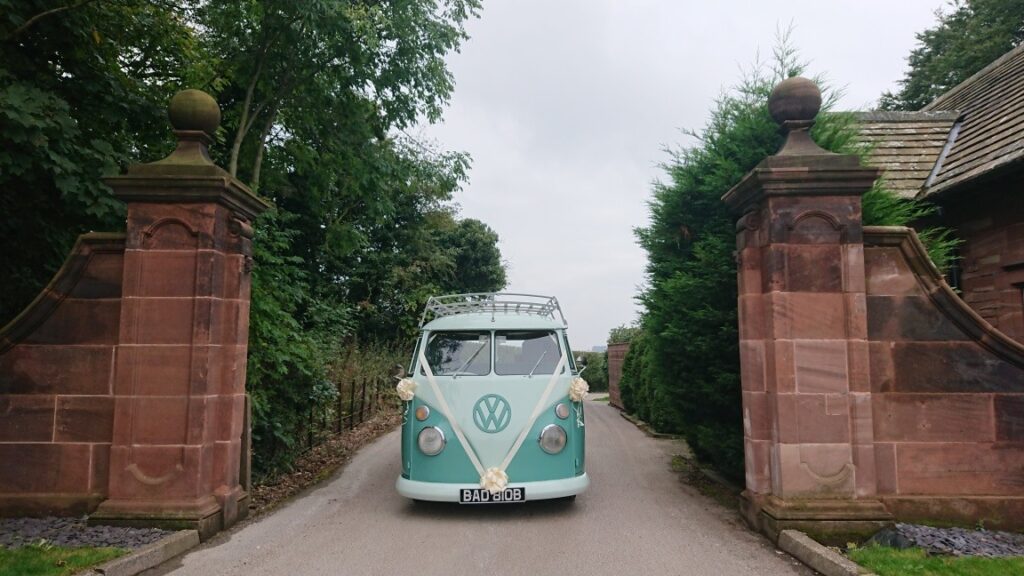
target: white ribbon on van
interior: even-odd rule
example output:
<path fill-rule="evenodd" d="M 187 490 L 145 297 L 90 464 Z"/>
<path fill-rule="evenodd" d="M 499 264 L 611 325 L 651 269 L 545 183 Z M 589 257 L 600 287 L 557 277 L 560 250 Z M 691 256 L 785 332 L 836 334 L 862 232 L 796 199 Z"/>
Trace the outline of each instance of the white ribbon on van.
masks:
<path fill-rule="evenodd" d="M 556 384 L 563 369 L 567 363 L 567 357 L 564 351 L 540 399 L 523 429 L 504 459 L 498 467 L 484 468 L 474 449 L 465 436 L 451 410 L 438 384 L 422 348 L 418 354 L 419 363 L 423 370 L 434 394 L 437 398 L 440 410 L 451 426 L 453 431 L 463 447 L 474 467 L 480 476 L 480 486 L 492 493 L 502 492 L 508 483 L 508 477 L 505 471 L 531 430 L 533 425 L 543 410 L 549 397 Z"/>

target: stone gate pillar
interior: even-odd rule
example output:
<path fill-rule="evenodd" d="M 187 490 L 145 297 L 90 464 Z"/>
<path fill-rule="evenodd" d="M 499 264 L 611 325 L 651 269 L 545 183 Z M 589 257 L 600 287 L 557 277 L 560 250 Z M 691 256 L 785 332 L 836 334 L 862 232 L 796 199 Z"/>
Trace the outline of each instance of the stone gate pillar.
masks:
<path fill-rule="evenodd" d="M 781 529 L 798 528 L 825 536 L 875 529 L 890 518 L 876 495 L 874 449 L 869 377 L 861 197 L 872 185 L 879 171 L 861 166 L 856 156 L 834 154 L 821 149 L 808 135 L 821 104 L 820 90 L 809 80 L 794 77 L 779 84 L 770 97 L 769 110 L 787 137 L 781 150 L 764 160 L 722 198 L 740 216 L 737 228 L 739 310 L 746 476 L 743 504 L 746 519 L 775 538 Z"/>
<path fill-rule="evenodd" d="M 128 205 L 126 249 L 124 256 L 123 295 L 114 378 L 115 409 L 109 471 L 108 498 L 90 519 L 93 523 L 189 527 L 198 529 L 204 538 L 245 516 L 248 497 L 239 482 L 249 310 L 252 218 L 270 206 L 209 159 L 208 146 L 221 119 L 215 100 L 201 91 L 187 90 L 173 97 L 168 113 L 178 141 L 177 149 L 164 160 L 130 167 L 126 174 L 106 181 Z"/>

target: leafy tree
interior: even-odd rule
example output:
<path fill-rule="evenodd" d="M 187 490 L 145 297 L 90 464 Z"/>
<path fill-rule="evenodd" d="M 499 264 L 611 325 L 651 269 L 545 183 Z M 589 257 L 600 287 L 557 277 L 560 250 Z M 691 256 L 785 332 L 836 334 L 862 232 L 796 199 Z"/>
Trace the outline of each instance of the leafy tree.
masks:
<path fill-rule="evenodd" d="M 642 327 L 636 324 L 630 325 L 623 324 L 610 330 L 607 340 L 607 344 L 620 343 L 626 343 L 630 342 L 641 333 Z"/>
<path fill-rule="evenodd" d="M 69 3 L 62 9 L 45 0 L 0 0 L 0 186 L 4 191 L 0 196 L 0 241 L 6 249 L 0 265 L 0 274 L 6 281 L 0 295 L 0 324 L 12 318 L 35 296 L 56 271 L 77 236 L 85 231 L 120 229 L 124 214 L 123 205 L 112 197 L 100 177 L 116 173 L 130 162 L 156 159 L 169 149 L 165 113 L 168 98 L 188 80 L 185 74 L 196 53 L 195 36 L 178 11 L 144 0 Z"/>
<path fill-rule="evenodd" d="M 949 4 L 950 11 L 937 10 L 936 15 L 938 22 L 936 26 L 917 34 L 918 45 L 908 57 L 909 70 L 900 84 L 901 88 L 897 93 L 885 92 L 880 101 L 880 107 L 885 110 L 918 110 L 1024 41 L 1024 0 L 952 0 Z"/>
<path fill-rule="evenodd" d="M 454 252 L 454 277 L 447 291 L 459 293 L 488 292 L 501 290 L 506 284 L 505 269 L 501 261 L 501 254 L 498 248 L 498 235 L 488 226 L 479 220 L 465 219 L 458 222 L 441 240 L 441 245 L 448 248 Z"/>
<path fill-rule="evenodd" d="M 371 350 L 375 359 L 390 358 L 413 330 L 427 296 L 466 286 L 496 288 L 505 284 L 496 234 L 480 222 L 458 220 L 450 199 L 466 179 L 469 156 L 416 141 L 403 131 L 416 122 L 437 120 L 452 91 L 453 80 L 443 58 L 466 38 L 463 24 L 480 10 L 479 0 L 350 0 L 346 2 L 246 0 L 89 0 L 56 4 L 47 0 L 0 0 L 0 183 L 8 192 L 0 196 L 0 207 L 6 214 L 0 233 L 7 255 L 0 266 L 7 282 L 0 298 L 2 320 L 13 317 L 54 273 L 78 234 L 90 230 L 117 230 L 123 226 L 124 209 L 99 179 L 132 163 L 163 157 L 171 143 L 164 114 L 169 97 L 181 87 L 200 87 L 215 95 L 224 113 L 214 158 L 278 207 L 257 220 L 248 381 L 254 404 L 255 467 L 263 474 L 287 466 L 310 410 L 329 405 L 332 378 L 351 372 L 337 362 L 370 366 L 355 350 Z"/>
<path fill-rule="evenodd" d="M 595 392 L 608 391 L 608 383 L 607 355 L 603 352 L 596 352 L 576 351 L 572 353 L 578 364 L 581 357 L 585 368 L 582 377 L 586 379 L 588 383 L 590 391 Z"/>

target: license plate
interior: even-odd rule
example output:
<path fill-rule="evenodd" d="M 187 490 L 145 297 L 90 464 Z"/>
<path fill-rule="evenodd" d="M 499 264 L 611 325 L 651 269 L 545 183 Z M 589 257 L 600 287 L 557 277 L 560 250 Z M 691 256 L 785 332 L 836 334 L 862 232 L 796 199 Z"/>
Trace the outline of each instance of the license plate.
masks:
<path fill-rule="evenodd" d="M 522 502 L 526 500 L 524 487 L 509 487 L 500 492 L 492 493 L 486 489 L 478 488 L 459 489 L 459 503 L 464 504 L 506 503 L 517 502 Z"/>

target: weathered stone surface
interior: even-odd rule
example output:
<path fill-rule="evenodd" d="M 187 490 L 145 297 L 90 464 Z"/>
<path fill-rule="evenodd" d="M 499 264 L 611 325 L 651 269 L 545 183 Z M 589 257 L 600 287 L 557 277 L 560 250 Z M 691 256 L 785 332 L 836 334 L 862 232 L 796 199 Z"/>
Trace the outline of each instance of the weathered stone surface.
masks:
<path fill-rule="evenodd" d="M 799 394 L 795 396 L 800 442 L 804 444 L 813 443 L 833 444 L 850 442 L 850 424 L 848 400 L 845 394 Z"/>
<path fill-rule="evenodd" d="M 69 297 L 77 299 L 118 299 L 121 295 L 123 263 L 123 253 L 115 252 L 100 252 L 90 254 L 87 267 L 74 286 L 68 293 Z"/>
<path fill-rule="evenodd" d="M 892 348 L 895 374 L 892 390 L 899 392 L 934 392 L 957 393 L 1024 392 L 1024 380 L 1021 369 L 995 356 L 975 343 L 963 341 L 946 342 L 912 342 L 896 343 Z"/>
<path fill-rule="evenodd" d="M 874 395 L 874 426 L 876 439 L 880 441 L 919 442 L 991 442 L 995 440 L 993 405 L 992 395 L 986 394 L 912 394 L 890 393 Z"/>
<path fill-rule="evenodd" d="M 865 250 L 865 274 L 868 293 L 874 296 L 894 296 L 923 295 L 919 285 L 916 279 L 899 250 L 894 248 L 886 248 L 872 247 Z"/>
<path fill-rule="evenodd" d="M 115 393 L 119 395 L 166 395 L 183 396 L 189 393 L 192 385 L 192 374 L 190 370 L 191 359 L 195 351 L 193 347 L 185 345 L 175 346 L 145 346 L 123 345 L 118 348 L 115 384 Z"/>
<path fill-rule="evenodd" d="M 760 392 L 766 390 L 765 373 L 765 354 L 763 341 L 741 340 L 739 344 L 741 360 L 741 380 L 744 391 Z"/>
<path fill-rule="evenodd" d="M 741 340 L 762 340 L 765 336 L 765 327 L 766 321 L 765 316 L 764 301 L 761 295 L 756 294 L 754 295 L 741 295 L 739 298 L 739 336 Z"/>
<path fill-rule="evenodd" d="M 19 345 L 0 355 L 0 394 L 110 394 L 112 385 L 113 346 L 71 346 L 53 345 L 39 346 Z"/>
<path fill-rule="evenodd" d="M 964 339 L 963 332 L 935 307 L 926 296 L 877 296 L 870 293 L 867 299 L 868 315 L 868 336 L 873 341 L 952 341 Z"/>
<path fill-rule="evenodd" d="M 843 291 L 843 260 L 841 246 L 837 245 L 794 245 L 786 246 L 786 280 L 784 290 L 792 292 L 813 292 L 834 293 Z"/>
<path fill-rule="evenodd" d="M 747 489 L 759 494 L 771 493 L 771 442 L 752 439 L 748 437 L 744 442 L 745 469 L 746 483 Z"/>
<path fill-rule="evenodd" d="M 1000 394 L 994 397 L 994 406 L 996 429 L 996 440 L 1003 442 L 1024 443 L 1024 394 L 1004 395 Z"/>
<path fill-rule="evenodd" d="M 196 300 L 189 298 L 138 298 L 126 296 L 123 300 L 122 324 L 121 329 L 123 338 L 130 338 L 131 343 L 136 345 L 147 344 L 167 345 L 172 344 L 192 344 L 194 331 L 198 328 L 196 324 L 203 321 Z"/>
<path fill-rule="evenodd" d="M 90 476 L 90 444 L 21 443 L 0 443 L 0 461 L 18 464 L 0 467 L 0 493 L 59 493 L 84 494 L 88 493 Z"/>
<path fill-rule="evenodd" d="M 55 397 L 47 395 L 0 395 L 0 442 L 49 442 L 53 436 L 53 420 Z"/>
<path fill-rule="evenodd" d="M 854 492 L 854 479 L 851 446 L 847 443 L 819 444 L 780 444 L 776 446 L 778 462 L 778 476 L 773 481 L 773 493 L 784 499 L 796 498 L 811 499 L 821 498 L 828 499 L 851 497 Z"/>
<path fill-rule="evenodd" d="M 171 250 L 128 250 L 125 254 L 125 285 L 129 287 L 134 297 L 180 297 L 189 298 L 197 294 L 197 277 L 208 279 L 212 272 L 207 266 L 205 270 L 197 270 L 198 254 L 205 253 L 212 256 L 213 251 Z"/>
<path fill-rule="evenodd" d="M 743 409 L 743 424 L 745 437 L 755 440 L 770 440 L 772 436 L 771 406 L 769 404 L 768 394 L 761 392 L 750 392 L 744 391 L 742 395 Z"/>
<path fill-rule="evenodd" d="M 967 526 L 975 526 L 982 522 L 987 529 L 1001 529 L 1018 530 L 1021 524 L 1020 519 L 1024 517 L 1024 496 L 976 496 L 962 495 L 948 496 L 931 494 L 929 495 L 883 495 L 882 499 L 886 506 L 899 519 L 910 522 L 959 524 Z"/>
<path fill-rule="evenodd" d="M 100 344 L 114 344 L 117 340 L 120 306 L 120 301 L 116 299 L 77 299 L 67 298 L 61 302 L 58 309 L 21 342 L 28 344 L 93 345 Z"/>
<path fill-rule="evenodd" d="M 1024 490 L 1024 446 L 1017 444 L 945 443 L 922 444 L 903 442 L 897 447 L 897 464 L 900 494 L 927 495 L 994 495 L 1017 496 Z"/>
<path fill-rule="evenodd" d="M 778 339 L 804 339 L 809 340 L 832 339 L 846 339 L 846 318 L 844 312 L 844 301 L 842 293 L 788 293 L 776 292 L 768 295 L 770 303 L 771 337 Z"/>
<path fill-rule="evenodd" d="M 113 439 L 115 444 L 172 445 L 186 443 L 187 433 L 189 399 L 187 397 L 163 396 L 147 396 L 143 397 L 116 397 L 116 407 L 120 421 L 122 413 L 127 412 L 125 419 L 131 418 L 131 424 L 128 428 L 117 426 Z M 125 437 L 126 432 L 131 436 Z"/>
<path fill-rule="evenodd" d="M 58 396 L 57 400 L 56 413 L 56 426 L 54 432 L 54 440 L 58 442 L 110 442 L 112 435 L 114 402 L 112 396 Z"/>
<path fill-rule="evenodd" d="M 898 493 L 898 480 L 896 464 L 896 445 L 893 443 L 875 442 L 874 444 L 876 483 L 876 489 L 879 494 L 893 494 Z"/>
<path fill-rule="evenodd" d="M 849 389 L 847 348 L 847 340 L 796 340 L 794 344 L 794 357 L 796 388 L 799 393 L 843 393 Z"/>

